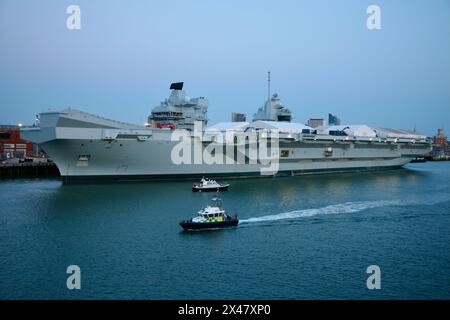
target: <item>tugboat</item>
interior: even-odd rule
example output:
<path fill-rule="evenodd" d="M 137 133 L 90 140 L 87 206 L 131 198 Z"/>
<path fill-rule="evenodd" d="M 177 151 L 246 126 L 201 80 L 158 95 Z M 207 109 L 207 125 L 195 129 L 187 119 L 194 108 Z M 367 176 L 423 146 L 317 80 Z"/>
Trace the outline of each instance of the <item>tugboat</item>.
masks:
<path fill-rule="evenodd" d="M 236 214 L 227 214 L 222 207 L 221 199 L 216 196 L 212 198 L 211 204 L 207 207 L 199 211 L 196 216 L 190 219 L 184 220 L 180 222 L 180 226 L 186 231 L 191 231 L 212 230 L 225 228 L 234 227 L 238 225 L 239 221 Z"/>
<path fill-rule="evenodd" d="M 192 191 L 195 192 L 211 192 L 224 191 L 228 190 L 229 184 L 227 183 L 220 184 L 214 180 L 202 178 L 200 182 L 198 183 L 194 183 L 192 187 Z"/>

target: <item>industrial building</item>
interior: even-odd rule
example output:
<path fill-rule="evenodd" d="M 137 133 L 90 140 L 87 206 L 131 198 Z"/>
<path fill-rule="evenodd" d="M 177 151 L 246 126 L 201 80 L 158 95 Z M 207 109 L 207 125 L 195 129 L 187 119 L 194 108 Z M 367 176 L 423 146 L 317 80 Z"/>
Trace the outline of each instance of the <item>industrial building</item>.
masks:
<path fill-rule="evenodd" d="M 328 125 L 331 126 L 337 126 L 341 125 L 341 119 L 334 114 L 333 113 L 329 113 L 328 116 Z"/>
<path fill-rule="evenodd" d="M 3 160 L 15 158 L 21 159 L 33 154 L 34 150 L 34 146 L 31 142 L 24 140 L 20 138 L 20 125 L 0 125 L 0 159 Z"/>
<path fill-rule="evenodd" d="M 319 127 L 324 126 L 324 119 L 320 118 L 311 118 L 310 120 L 309 118 L 307 125 L 312 128 L 316 128 Z"/>
<path fill-rule="evenodd" d="M 234 122 L 246 122 L 246 115 L 243 113 L 232 112 L 231 117 L 231 121 Z"/>

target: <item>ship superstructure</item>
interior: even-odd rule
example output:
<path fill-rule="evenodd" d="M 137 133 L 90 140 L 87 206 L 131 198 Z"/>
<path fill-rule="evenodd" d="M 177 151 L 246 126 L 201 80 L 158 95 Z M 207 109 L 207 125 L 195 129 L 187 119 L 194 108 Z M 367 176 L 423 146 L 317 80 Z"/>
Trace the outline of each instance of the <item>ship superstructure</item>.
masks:
<path fill-rule="evenodd" d="M 176 83 L 172 83 L 170 87 L 171 93 L 169 98 L 161 102 L 159 106 L 155 107 L 148 118 L 148 127 L 155 128 L 186 129 L 192 130 L 195 121 L 200 121 L 206 125 L 207 123 L 207 119 L 208 99 L 205 97 L 192 98 L 188 97 L 183 89 L 184 82 L 180 82 Z"/>
<path fill-rule="evenodd" d="M 73 109 L 66 109 L 62 111 L 41 113 L 39 126 L 22 130 L 21 135 L 25 139 L 39 144 L 57 165 L 65 182 L 105 179 L 125 181 L 160 179 L 191 179 L 228 177 L 232 178 L 256 176 L 276 176 L 328 172 L 358 171 L 399 168 L 416 158 L 424 155 L 431 150 L 431 143 L 428 137 L 411 132 L 382 128 L 374 128 L 364 125 L 327 126 L 312 128 L 300 123 L 289 122 L 287 117 L 279 117 L 281 111 L 288 114 L 276 95 L 269 98 L 265 105 L 271 110 L 268 117 L 258 117 L 252 122 L 219 123 L 197 133 L 193 128 L 195 120 L 206 125 L 208 102 L 204 97 L 191 99 L 186 96 L 181 82 L 171 85 L 171 96 L 153 109 L 149 119 L 149 126 L 140 126 L 107 119 Z M 271 145 L 276 144 L 279 149 L 270 156 L 278 161 L 277 170 L 264 172 L 265 162 L 251 158 L 251 151 L 255 143 L 249 138 L 262 132 L 267 135 L 276 132 L 276 138 L 265 138 Z M 231 150 L 232 161 L 209 163 L 204 159 L 198 162 L 193 153 L 179 152 L 180 141 L 174 138 L 174 133 L 180 133 L 185 137 L 184 143 L 203 154 L 207 150 Z M 174 162 L 174 154 L 182 156 L 187 162 Z M 218 133 L 224 133 L 224 139 L 217 139 Z"/>
<path fill-rule="evenodd" d="M 287 122 L 291 122 L 292 118 L 291 112 L 288 108 L 284 106 L 277 94 L 278 93 L 274 93 L 271 97 L 270 86 L 271 81 L 270 76 L 270 72 L 268 72 L 268 98 L 264 105 L 258 109 L 256 113 L 254 114 L 253 121 L 263 120 L 264 121 L 274 121 Z"/>
<path fill-rule="evenodd" d="M 264 106 L 259 108 L 258 109 L 253 118 L 253 121 L 263 120 L 264 121 L 271 121 L 290 122 L 292 118 L 291 111 L 286 107 L 282 103 L 276 92 L 269 100 L 265 102 Z"/>

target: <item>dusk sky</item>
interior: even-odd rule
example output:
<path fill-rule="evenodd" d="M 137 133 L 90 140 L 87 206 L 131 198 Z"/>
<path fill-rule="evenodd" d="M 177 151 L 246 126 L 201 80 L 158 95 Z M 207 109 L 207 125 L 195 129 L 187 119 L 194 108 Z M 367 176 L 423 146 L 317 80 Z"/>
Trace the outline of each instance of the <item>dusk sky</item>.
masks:
<path fill-rule="evenodd" d="M 207 96 L 210 102 L 208 116 L 211 124 L 230 120 L 231 111 L 244 112 L 250 118 L 267 98 L 266 75 L 269 69 L 272 74 L 272 93 L 277 92 L 286 106 L 292 110 L 295 122 L 305 123 L 309 117 L 327 117 L 328 112 L 336 113 L 345 123 L 408 129 L 431 135 L 442 125 L 450 135 L 450 0 L 410 0 L 278 1 L 246 0 L 209 1 L 203 0 L 140 1 L 44 0 L 40 1 L 0 0 L 0 124 L 32 123 L 36 113 L 70 107 L 122 121 L 144 124 L 152 108 L 169 95 L 170 82 L 184 81 L 187 94 L 192 97 Z M 66 26 L 66 7 L 76 3 L 81 9 L 81 30 L 69 30 Z M 373 3 L 381 8 L 381 30 L 368 30 L 366 8 Z"/>

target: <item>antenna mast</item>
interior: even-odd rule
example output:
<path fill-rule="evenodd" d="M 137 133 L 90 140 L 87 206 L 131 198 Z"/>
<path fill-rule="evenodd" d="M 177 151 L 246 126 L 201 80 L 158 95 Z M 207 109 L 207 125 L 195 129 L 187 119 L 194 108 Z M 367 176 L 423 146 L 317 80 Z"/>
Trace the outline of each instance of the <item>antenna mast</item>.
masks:
<path fill-rule="evenodd" d="M 268 102 L 270 102 L 270 83 L 271 81 L 270 76 L 271 72 L 269 70 L 268 72 Z"/>

